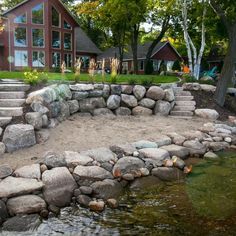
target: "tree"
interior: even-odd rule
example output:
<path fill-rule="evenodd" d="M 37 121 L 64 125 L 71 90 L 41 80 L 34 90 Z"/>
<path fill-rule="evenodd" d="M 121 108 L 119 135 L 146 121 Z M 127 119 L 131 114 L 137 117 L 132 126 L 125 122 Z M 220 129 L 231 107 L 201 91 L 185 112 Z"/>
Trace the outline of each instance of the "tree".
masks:
<path fill-rule="evenodd" d="M 210 4 L 218 16 L 220 18 L 226 29 L 228 38 L 228 48 L 221 74 L 217 86 L 215 97 L 216 102 L 221 106 L 224 106 L 226 93 L 227 93 L 227 89 L 231 84 L 232 86 L 235 71 L 236 53 L 236 6 L 234 1 L 228 0 L 220 1 L 222 0 L 210 0 Z"/>
<path fill-rule="evenodd" d="M 186 45 L 188 57 L 188 61 L 190 69 L 192 76 L 196 78 L 197 79 L 199 79 L 200 70 L 201 62 L 205 47 L 206 42 L 205 39 L 205 33 L 206 31 L 205 26 L 206 8 L 207 10 L 206 5 L 204 0 L 200 1 L 203 6 L 202 10 L 201 35 L 201 45 L 198 53 L 197 49 L 189 33 L 188 20 L 189 22 L 188 16 L 188 12 L 189 4 L 187 0 L 182 0 L 182 25 L 184 34 L 184 38 Z"/>

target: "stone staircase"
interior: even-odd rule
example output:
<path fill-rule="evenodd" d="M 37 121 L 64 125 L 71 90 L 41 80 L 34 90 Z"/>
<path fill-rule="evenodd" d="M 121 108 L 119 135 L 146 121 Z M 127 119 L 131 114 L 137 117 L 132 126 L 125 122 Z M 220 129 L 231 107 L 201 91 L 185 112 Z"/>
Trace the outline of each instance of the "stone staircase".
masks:
<path fill-rule="evenodd" d="M 194 114 L 196 103 L 194 100 L 194 98 L 191 93 L 192 92 L 186 91 L 184 91 L 182 87 L 176 87 L 175 89 L 174 87 L 175 99 L 175 105 L 173 109 L 170 114 L 171 118 L 172 117 L 186 118 L 191 119 Z"/>
<path fill-rule="evenodd" d="M 0 82 L 0 127 L 4 126 L 10 123 L 11 122 L 13 117 L 18 117 L 23 115 L 23 107 L 22 107 L 25 102 L 25 92 L 30 89 L 30 85 L 25 84 L 22 82 L 17 80 L 9 79 L 1 79 Z"/>

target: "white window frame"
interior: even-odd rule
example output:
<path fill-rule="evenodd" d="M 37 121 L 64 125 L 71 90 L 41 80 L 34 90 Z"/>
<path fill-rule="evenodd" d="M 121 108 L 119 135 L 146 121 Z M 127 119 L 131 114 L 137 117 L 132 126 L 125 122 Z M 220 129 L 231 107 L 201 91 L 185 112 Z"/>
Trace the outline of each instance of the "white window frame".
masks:
<path fill-rule="evenodd" d="M 45 59 L 45 51 L 39 51 L 35 50 L 33 51 L 32 52 L 32 67 L 39 68 L 43 68 L 46 66 L 45 62 L 46 64 Z M 43 53 L 44 55 L 44 66 L 34 66 L 33 63 L 34 63 L 33 59 L 33 55 L 36 51 L 37 53 L 37 58 L 39 58 L 39 53 Z"/>
<path fill-rule="evenodd" d="M 23 26 L 19 26 L 14 28 L 14 47 L 23 48 L 29 47 L 28 46 L 28 31 L 27 27 Z M 26 45 L 22 46 L 17 46 L 15 43 L 16 42 L 15 39 L 15 33 L 16 29 L 18 29 L 19 28 L 24 28 L 26 31 Z"/>
<path fill-rule="evenodd" d="M 15 50 L 14 53 L 14 63 L 15 67 L 28 67 L 29 63 L 28 51 L 26 50 Z M 16 53 L 20 53 L 19 52 L 27 54 L 27 63 L 22 65 L 23 64 L 18 65 L 17 63 L 16 65 Z M 23 62 L 24 61 L 21 57 L 20 61 Z"/>
<path fill-rule="evenodd" d="M 44 25 L 45 23 L 45 18 L 44 20 L 45 13 L 45 9 L 43 1 L 42 3 L 41 3 L 36 4 L 35 6 L 31 8 L 31 24 L 34 25 Z M 34 7 L 38 6 L 36 5 L 41 5 L 42 4 L 43 6 L 43 24 L 41 24 L 33 23 L 33 12 L 32 12 Z"/>

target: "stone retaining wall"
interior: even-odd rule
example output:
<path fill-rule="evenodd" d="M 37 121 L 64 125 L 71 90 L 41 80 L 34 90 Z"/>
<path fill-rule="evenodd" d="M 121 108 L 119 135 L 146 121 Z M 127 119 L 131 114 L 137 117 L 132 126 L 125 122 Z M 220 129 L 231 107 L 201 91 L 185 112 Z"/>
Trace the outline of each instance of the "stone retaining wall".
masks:
<path fill-rule="evenodd" d="M 184 178 L 191 168 L 186 166 L 185 159 L 192 157 L 218 158 L 215 152 L 229 148 L 235 148 L 236 140 L 236 128 L 222 124 L 207 123 L 197 131 L 187 132 L 183 134 L 171 133 L 161 137 L 153 142 L 144 140 L 129 144 L 115 145 L 108 148 L 99 148 L 81 152 L 80 153 L 69 151 L 62 153 L 46 152 L 43 162 L 13 170 L 7 165 L 0 165 L 0 223 L 6 221 L 3 225 L 3 230 L 8 224 L 8 217 L 17 217 L 18 214 L 38 214 L 44 218 L 48 217 L 49 212 L 56 214 L 60 213 L 60 208 L 73 204 L 79 204 L 94 211 L 102 211 L 107 207 L 115 208 L 119 206 L 118 199 L 125 187 L 140 180 L 144 177 L 152 176 L 157 181 L 177 181 Z"/>

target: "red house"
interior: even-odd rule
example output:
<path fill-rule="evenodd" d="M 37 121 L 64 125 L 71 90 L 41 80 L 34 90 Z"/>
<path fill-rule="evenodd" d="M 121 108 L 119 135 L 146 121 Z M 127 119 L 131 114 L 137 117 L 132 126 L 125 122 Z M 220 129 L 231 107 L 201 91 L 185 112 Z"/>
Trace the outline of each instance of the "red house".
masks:
<path fill-rule="evenodd" d="M 42 69 L 54 69 L 59 68 L 63 61 L 65 61 L 67 68 L 73 67 L 76 58 L 81 57 L 84 61 L 84 67 L 87 67 L 87 60 L 91 57 L 96 58 L 101 52 L 82 30 L 79 26 L 75 18 L 60 0 L 25 0 L 11 9 L 4 12 L 2 17 L 4 26 L 4 31 L 0 35 L 0 70 L 21 70 L 27 67 Z"/>
<path fill-rule="evenodd" d="M 182 58 L 175 48 L 171 45 L 169 41 L 164 41 L 166 42 L 161 42 L 157 44 L 153 51 L 153 53 L 151 57 L 153 64 L 154 73 L 157 73 L 159 71 L 161 63 L 165 64 L 167 68 L 167 71 L 170 71 L 175 61 L 182 61 Z M 139 74 L 143 74 L 145 69 L 144 66 L 147 52 L 151 42 L 149 42 L 144 44 L 138 45 L 137 53 L 138 57 L 138 64 Z M 123 69 L 124 73 L 129 73 L 133 72 L 133 57 L 131 47 L 128 47 L 125 51 L 123 59 Z M 110 48 L 98 56 L 98 61 L 102 62 L 102 58 L 106 60 L 106 64 L 109 65 L 109 62 L 110 58 L 119 58 L 119 52 L 118 48 Z"/>

